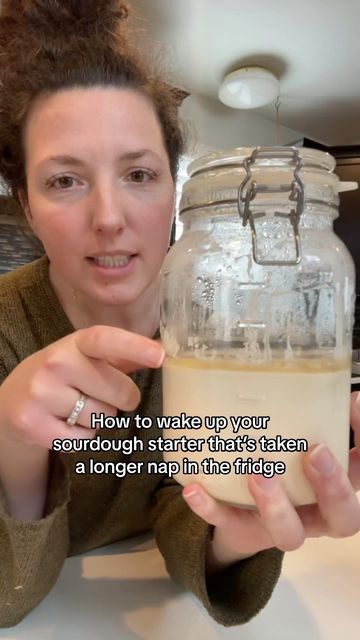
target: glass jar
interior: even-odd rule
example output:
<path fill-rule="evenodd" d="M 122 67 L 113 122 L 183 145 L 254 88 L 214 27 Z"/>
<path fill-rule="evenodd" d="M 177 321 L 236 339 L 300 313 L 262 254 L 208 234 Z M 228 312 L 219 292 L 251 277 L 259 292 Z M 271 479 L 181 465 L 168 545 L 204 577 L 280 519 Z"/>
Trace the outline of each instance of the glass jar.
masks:
<path fill-rule="evenodd" d="M 192 163 L 188 170 L 191 177 L 184 185 L 180 206 L 183 235 L 171 249 L 164 263 L 161 315 L 161 338 L 167 354 L 163 369 L 163 416 L 179 416 L 163 433 L 164 439 L 178 440 L 185 435 L 186 443 L 173 442 L 164 455 L 165 460 L 177 462 L 179 471 L 174 477 L 183 485 L 198 481 L 214 497 L 237 506 L 254 507 L 254 501 L 247 487 L 247 473 L 279 474 L 293 504 L 298 505 L 315 502 L 315 496 L 302 471 L 301 458 L 312 443 L 324 442 L 347 470 L 349 434 L 349 402 L 351 367 L 351 340 L 354 306 L 354 265 L 346 247 L 333 231 L 333 221 L 338 215 L 340 181 L 334 173 L 335 161 L 329 154 L 305 148 L 275 147 L 250 149 L 241 148 L 206 156 Z M 199 418 L 190 423 L 188 416 Z"/>

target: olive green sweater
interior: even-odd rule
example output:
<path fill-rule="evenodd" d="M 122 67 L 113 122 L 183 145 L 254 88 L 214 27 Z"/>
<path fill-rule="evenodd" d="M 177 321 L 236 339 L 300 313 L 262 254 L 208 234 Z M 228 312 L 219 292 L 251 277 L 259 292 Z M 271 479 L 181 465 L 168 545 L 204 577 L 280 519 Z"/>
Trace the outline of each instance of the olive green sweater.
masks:
<path fill-rule="evenodd" d="M 46 509 L 43 519 L 36 521 L 19 521 L 9 515 L 3 494 L 0 490 L 0 628 L 15 625 L 44 598 L 54 584 L 67 556 L 81 553 L 153 529 L 170 575 L 197 596 L 212 617 L 225 626 L 244 623 L 257 613 L 268 601 L 280 573 L 282 554 L 278 549 L 270 549 L 238 563 L 211 578 L 206 577 L 205 568 L 206 546 L 213 529 L 192 513 L 181 496 L 181 486 L 160 474 L 130 474 L 120 479 L 116 475 L 74 474 L 76 460 L 86 461 L 90 456 L 98 461 L 159 460 L 160 454 L 146 452 L 146 445 L 144 453 L 135 452 L 130 456 L 123 453 L 50 453 L 51 459 Z M 0 278 L 0 382 L 27 356 L 74 331 L 51 286 L 48 274 L 48 261 L 45 257 Z M 135 413 L 152 417 L 161 415 L 161 371 L 144 370 L 131 375 L 141 391 L 142 400 Z M 128 429 L 103 429 L 98 432 L 100 436 L 109 439 L 131 438 L 135 432 L 134 425 Z M 152 429 L 136 429 L 136 435 L 144 440 L 156 436 Z"/>

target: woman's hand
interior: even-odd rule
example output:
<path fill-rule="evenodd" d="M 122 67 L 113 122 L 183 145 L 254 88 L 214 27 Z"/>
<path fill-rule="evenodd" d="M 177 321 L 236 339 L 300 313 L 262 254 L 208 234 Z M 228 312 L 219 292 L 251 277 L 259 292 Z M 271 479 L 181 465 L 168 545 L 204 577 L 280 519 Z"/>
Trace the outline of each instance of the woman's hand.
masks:
<path fill-rule="evenodd" d="M 91 413 L 103 413 L 107 416 L 115 416 L 118 408 L 125 411 L 135 409 L 140 399 L 140 392 L 127 373 L 139 368 L 160 366 L 164 355 L 161 345 L 145 337 L 112 327 L 96 326 L 77 331 L 25 359 L 13 370 L 0 387 L 0 477 L 9 513 L 20 520 L 35 520 L 43 516 L 46 499 L 49 461 L 49 452 L 55 439 L 92 439 L 97 431 L 91 428 Z M 68 426 L 67 420 L 81 394 L 88 396 L 74 426 Z"/>
<path fill-rule="evenodd" d="M 103 413 L 107 416 L 115 416 L 117 409 L 128 411 L 136 408 L 140 399 L 139 390 L 127 373 L 140 368 L 160 366 L 164 356 L 164 351 L 160 344 L 150 339 L 121 329 L 104 326 L 96 326 L 74 332 L 22 361 L 5 380 L 0 388 L 0 439 L 10 442 L 19 442 L 29 445 L 38 445 L 51 450 L 53 439 L 88 439 L 95 436 L 96 430 L 91 428 L 91 413 Z M 81 394 L 87 395 L 87 401 L 74 426 L 69 426 L 66 421 Z"/>
<path fill-rule="evenodd" d="M 317 504 L 293 508 L 283 488 L 279 477 L 268 478 L 258 475 L 251 476 L 248 483 L 250 491 L 257 505 L 257 510 L 247 510 L 229 506 L 210 497 L 199 484 L 188 485 L 183 491 L 183 495 L 191 509 L 208 523 L 215 526 L 213 539 L 208 549 L 208 569 L 210 573 L 221 569 L 241 559 L 253 555 L 262 550 L 273 547 L 286 551 L 294 550 L 300 547 L 307 537 L 317 537 L 321 536 L 340 537 L 350 536 L 360 531 L 360 505 L 355 492 L 360 488 L 360 456 L 357 450 L 353 449 L 350 454 L 350 467 L 348 476 L 326 447 L 322 444 L 312 447 L 304 456 L 303 464 L 304 472 L 311 484 L 317 498 Z M 358 414 L 355 430 L 360 428 L 360 409 Z"/>

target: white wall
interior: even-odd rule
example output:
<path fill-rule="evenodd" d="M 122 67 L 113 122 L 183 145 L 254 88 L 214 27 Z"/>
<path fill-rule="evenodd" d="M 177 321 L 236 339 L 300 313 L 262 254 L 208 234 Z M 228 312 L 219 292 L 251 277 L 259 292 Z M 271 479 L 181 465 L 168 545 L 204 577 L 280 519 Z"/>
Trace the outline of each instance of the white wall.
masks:
<path fill-rule="evenodd" d="M 227 107 L 211 99 L 200 96 L 192 95 L 185 99 L 180 108 L 180 114 L 189 129 L 191 139 L 188 155 L 195 157 L 209 151 L 222 150 L 239 146 L 244 147 L 282 145 L 288 145 L 302 140 L 303 135 L 299 132 L 274 123 L 259 116 L 256 111 L 238 110 Z"/>

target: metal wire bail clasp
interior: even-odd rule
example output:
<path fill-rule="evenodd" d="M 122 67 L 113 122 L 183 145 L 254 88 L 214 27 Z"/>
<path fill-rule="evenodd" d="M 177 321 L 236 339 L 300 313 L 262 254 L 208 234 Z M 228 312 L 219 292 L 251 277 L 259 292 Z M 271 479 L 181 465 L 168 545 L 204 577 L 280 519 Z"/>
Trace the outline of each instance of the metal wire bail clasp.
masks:
<path fill-rule="evenodd" d="M 252 237 L 253 259 L 259 265 L 271 266 L 298 265 L 301 260 L 301 245 L 299 233 L 299 221 L 304 208 L 304 185 L 298 173 L 303 165 L 303 161 L 297 148 L 293 147 L 258 147 L 243 162 L 246 175 L 238 190 L 238 209 L 240 218 L 244 227 L 249 221 Z M 296 257 L 292 260 L 260 260 L 258 253 L 257 235 L 255 224 L 255 219 L 265 216 L 266 212 L 253 212 L 249 205 L 259 193 L 281 193 L 290 191 L 289 201 L 296 203 L 296 207 L 291 209 L 289 213 L 275 212 L 274 216 L 289 218 L 294 234 Z M 251 167 L 259 158 L 272 159 L 290 159 L 294 168 L 294 181 L 289 185 L 259 185 L 255 180 L 251 180 Z"/>

